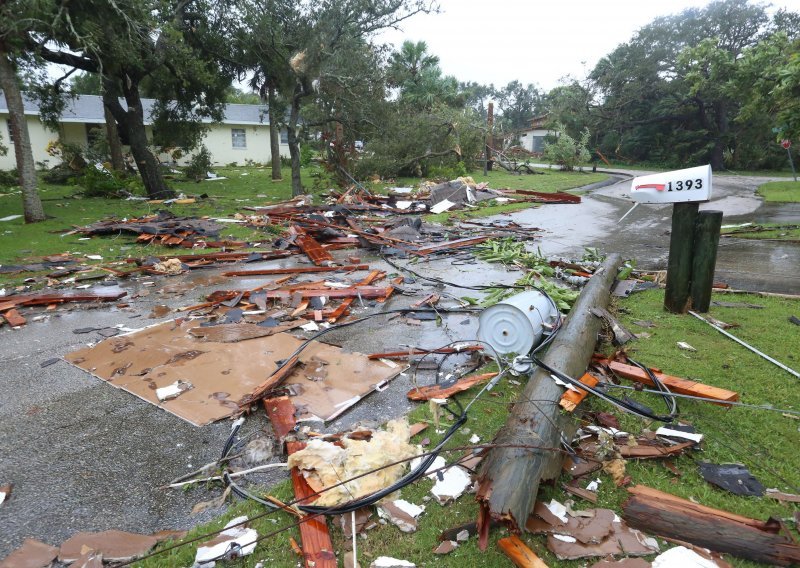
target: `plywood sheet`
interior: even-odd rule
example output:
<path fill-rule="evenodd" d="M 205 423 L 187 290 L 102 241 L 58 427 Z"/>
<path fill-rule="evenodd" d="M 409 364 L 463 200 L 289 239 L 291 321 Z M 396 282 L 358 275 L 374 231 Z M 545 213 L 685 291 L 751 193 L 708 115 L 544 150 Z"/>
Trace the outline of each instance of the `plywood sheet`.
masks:
<path fill-rule="evenodd" d="M 199 326 L 198 322 L 169 321 L 128 334 L 117 336 L 65 356 L 66 360 L 116 387 L 121 388 L 198 426 L 210 423 L 238 412 L 240 402 L 276 370 L 277 362 L 290 356 L 303 342 L 287 333 L 230 343 L 208 341 L 192 336 L 190 330 Z M 327 421 L 336 417 L 359 400 L 397 375 L 402 368 L 391 368 L 382 362 L 370 360 L 364 355 L 319 342 L 313 342 L 301 352 L 299 365 L 283 384 L 292 393 L 292 401 L 298 409 L 298 421 L 317 417 Z M 171 400 L 159 401 L 155 391 L 179 381 L 189 382 L 193 387 Z"/>

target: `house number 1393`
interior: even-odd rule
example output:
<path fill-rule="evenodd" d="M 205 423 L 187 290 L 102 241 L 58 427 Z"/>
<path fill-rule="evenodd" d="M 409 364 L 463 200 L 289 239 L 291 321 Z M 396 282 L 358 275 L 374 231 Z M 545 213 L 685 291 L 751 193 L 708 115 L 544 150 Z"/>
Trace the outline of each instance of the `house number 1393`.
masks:
<path fill-rule="evenodd" d="M 689 179 L 687 180 L 681 180 L 674 182 L 674 186 L 672 181 L 667 183 L 667 191 L 677 191 L 697 189 L 702 189 L 703 185 L 703 181 L 702 178 L 697 178 L 694 180 Z"/>

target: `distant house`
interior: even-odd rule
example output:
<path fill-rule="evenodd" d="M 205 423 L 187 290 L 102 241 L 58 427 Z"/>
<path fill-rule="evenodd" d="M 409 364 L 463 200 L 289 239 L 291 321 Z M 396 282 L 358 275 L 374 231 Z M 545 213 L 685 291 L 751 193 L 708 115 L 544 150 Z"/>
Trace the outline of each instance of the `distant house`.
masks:
<path fill-rule="evenodd" d="M 531 127 L 520 132 L 520 145 L 530 152 L 537 154 L 542 154 L 544 150 L 544 145 L 545 137 L 549 135 L 555 135 L 556 132 L 546 127 L 549 119 L 549 115 L 542 115 L 533 118 L 531 121 Z"/>
<path fill-rule="evenodd" d="M 209 129 L 205 134 L 203 142 L 211 154 L 214 165 L 238 164 L 243 166 L 247 160 L 263 164 L 270 160 L 270 145 L 267 107 L 262 105 L 228 104 L 225 109 L 225 119 L 220 123 L 212 123 L 208 119 Z M 43 163 L 49 167 L 56 164 L 57 159 L 47 153 L 48 144 L 60 138 L 63 142 L 87 147 L 98 128 L 105 132 L 105 119 L 101 96 L 81 95 L 69 100 L 60 118 L 58 131 L 49 130 L 39 119 L 39 107 L 35 100 L 24 96 L 24 106 L 33 152 L 34 161 Z M 0 142 L 9 149 L 5 156 L 0 156 L 0 169 L 10 169 L 16 167 L 8 110 L 4 94 L 0 93 Z M 151 114 L 154 103 L 154 99 L 142 99 L 148 138 L 152 138 Z M 284 129 L 281 133 L 280 153 L 284 156 L 289 156 L 287 135 Z M 184 156 L 177 162 L 184 165 L 191 156 Z M 172 160 L 166 154 L 158 157 L 163 161 Z"/>

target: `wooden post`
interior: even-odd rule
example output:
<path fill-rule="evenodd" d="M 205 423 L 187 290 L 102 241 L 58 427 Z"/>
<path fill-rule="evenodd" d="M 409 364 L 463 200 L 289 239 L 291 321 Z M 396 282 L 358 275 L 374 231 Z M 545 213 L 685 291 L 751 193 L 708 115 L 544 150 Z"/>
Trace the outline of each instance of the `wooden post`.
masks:
<path fill-rule="evenodd" d="M 699 206 L 698 202 L 686 202 L 673 204 L 672 224 L 664 305 L 665 309 L 674 313 L 687 313 L 689 309 L 691 276 L 693 259 L 694 237 L 694 228 Z"/>
<path fill-rule="evenodd" d="M 491 172 L 493 167 L 492 156 L 493 134 L 494 115 L 493 117 L 493 102 L 488 102 L 487 121 L 487 127 L 488 125 L 486 140 L 486 169 Z"/>
<path fill-rule="evenodd" d="M 720 232 L 723 215 L 723 211 L 710 210 L 699 212 L 695 223 L 694 238 L 694 245 L 691 282 L 691 292 L 692 310 L 702 313 L 708 312 L 710 304 Z"/>
<path fill-rule="evenodd" d="M 506 422 L 495 437 L 493 442 L 499 445 L 529 445 L 545 448 L 496 447 L 490 450 L 483 460 L 478 479 L 477 499 L 480 505 L 478 521 L 479 545 L 483 550 L 488 544 L 489 528 L 492 521 L 506 522 L 511 530 L 518 533 L 522 530 L 534 506 L 540 481 L 560 475 L 563 454 L 548 448 L 559 448 L 562 432 L 569 438 L 567 424 L 572 424 L 571 419 L 560 417 L 559 401 L 564 391 L 543 368 L 537 368 L 532 374 Z M 609 256 L 584 288 L 564 324 L 543 358 L 545 364 L 572 377 L 580 377 L 584 374 L 595 348 L 602 321 L 591 313 L 591 309 L 608 305 L 611 286 L 621 264 L 620 255 L 614 254 Z"/>

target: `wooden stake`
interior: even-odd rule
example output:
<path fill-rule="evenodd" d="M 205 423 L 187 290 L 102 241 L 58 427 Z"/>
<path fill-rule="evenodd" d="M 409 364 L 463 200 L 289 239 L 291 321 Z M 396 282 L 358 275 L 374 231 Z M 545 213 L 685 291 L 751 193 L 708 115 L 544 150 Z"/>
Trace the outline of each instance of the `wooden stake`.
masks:
<path fill-rule="evenodd" d="M 513 534 L 512 536 L 500 539 L 497 544 L 507 557 L 519 568 L 548 568 L 546 564 L 520 539 Z"/>

